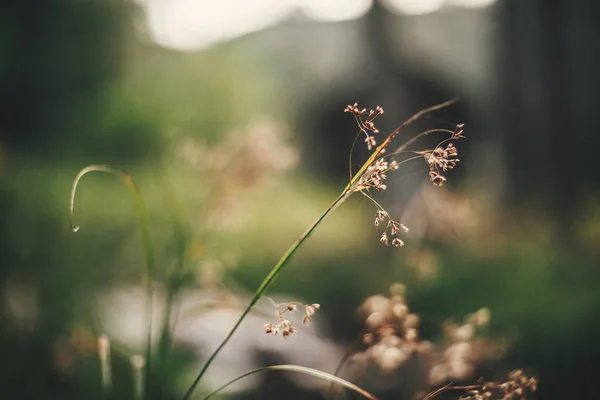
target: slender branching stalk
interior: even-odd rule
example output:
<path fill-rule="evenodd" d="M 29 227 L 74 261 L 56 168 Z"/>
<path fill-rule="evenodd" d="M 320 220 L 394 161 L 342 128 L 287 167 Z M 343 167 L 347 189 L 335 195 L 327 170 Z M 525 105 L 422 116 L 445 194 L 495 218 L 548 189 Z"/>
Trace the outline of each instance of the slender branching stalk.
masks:
<path fill-rule="evenodd" d="M 340 385 L 358 393 L 364 397 L 371 400 L 377 400 L 377 397 L 367 391 L 356 385 L 343 379 L 321 371 L 310 368 L 294 365 L 276 365 L 255 369 L 247 372 L 235 378 L 212 392 L 205 396 L 202 400 L 207 400 L 209 399 L 230 385 L 243 378 L 258 373 L 272 371 L 286 371 L 302 373 Z"/>
<path fill-rule="evenodd" d="M 390 134 L 373 152 L 358 171 L 352 176 L 349 182 L 340 195 L 306 231 L 293 243 L 276 264 L 262 282 L 238 320 L 236 322 L 233 327 L 220 344 L 207 360 L 197 376 L 185 394 L 183 400 L 189 399 L 203 376 L 216 357 L 228 342 L 239 327 L 252 308 L 275 281 L 297 250 L 311 234 L 332 211 L 354 192 L 363 191 L 365 185 L 361 185 L 361 180 L 373 166 L 380 156 L 385 152 L 387 147 L 403 128 L 425 115 L 431 112 L 441 109 L 454 103 L 457 99 L 453 99 L 437 105 L 421 110 L 403 123 Z M 397 152 L 401 152 L 413 142 L 417 139 L 429 133 L 418 134 L 415 138 L 411 139 L 399 148 Z M 361 131 L 365 129 L 361 120 L 358 120 Z M 378 107 L 378 115 L 384 112 Z M 357 139 L 355 138 L 352 148 L 354 148 Z"/>
<path fill-rule="evenodd" d="M 138 187 L 130 174 L 126 171 L 106 165 L 91 165 L 84 168 L 77 174 L 72 187 L 70 199 L 70 225 L 73 232 L 79 231 L 80 227 L 74 225 L 73 221 L 75 197 L 78 185 L 83 176 L 91 172 L 103 172 L 112 174 L 120 177 L 130 190 L 135 203 L 140 231 L 142 239 L 142 245 L 145 256 L 145 275 L 146 297 L 148 326 L 146 356 L 147 363 L 145 385 L 146 383 L 146 395 L 150 393 L 149 386 L 150 364 L 152 353 L 152 338 L 154 287 L 156 272 L 155 252 L 151 237 L 149 226 L 148 216 L 144 200 Z"/>

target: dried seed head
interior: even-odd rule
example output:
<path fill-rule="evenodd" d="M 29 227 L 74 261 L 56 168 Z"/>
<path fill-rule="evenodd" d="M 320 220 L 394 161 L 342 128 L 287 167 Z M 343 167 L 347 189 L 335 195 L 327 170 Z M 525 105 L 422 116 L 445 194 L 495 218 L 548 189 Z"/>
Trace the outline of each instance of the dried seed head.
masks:
<path fill-rule="evenodd" d="M 303 323 L 306 324 L 310 323 L 317 310 L 320 308 L 320 304 L 316 303 L 314 303 L 310 305 L 306 305 L 304 308 L 304 316 Z"/>
<path fill-rule="evenodd" d="M 286 329 L 283 329 L 282 334 L 284 338 L 286 338 L 295 333 L 296 333 L 297 329 L 293 326 L 288 324 L 288 326 L 286 326 Z"/>
<path fill-rule="evenodd" d="M 367 136 L 365 140 L 366 143 L 369 151 L 373 149 L 372 148 L 376 146 L 376 141 L 374 136 Z"/>
<path fill-rule="evenodd" d="M 404 242 L 398 238 L 396 236 L 392 241 L 392 245 L 395 247 L 400 247 L 404 246 Z"/>
<path fill-rule="evenodd" d="M 377 228 L 386 218 L 389 220 L 385 230 L 382 234 L 380 241 L 388 246 L 390 237 L 392 241 L 391 244 L 396 247 L 400 247 L 404 245 L 403 241 L 397 237 L 399 233 L 406 233 L 408 230 L 404 225 L 391 219 L 386 212 L 382 210 L 378 210 L 376 218 L 374 223 Z M 389 236 L 387 230 L 389 227 Z"/>
<path fill-rule="evenodd" d="M 286 312 L 292 312 L 298 309 L 298 303 L 283 303 L 277 304 L 271 299 L 276 311 L 277 317 L 275 321 L 264 325 L 265 329 L 265 333 L 276 335 L 281 331 L 284 338 L 287 338 L 297 332 L 297 328 L 288 320 L 283 317 Z M 304 312 L 303 323 L 305 324 L 309 323 L 316 310 L 320 308 L 320 304 L 314 303 L 310 305 L 302 305 Z M 280 310 L 280 306 L 284 306 L 283 312 Z"/>
<path fill-rule="evenodd" d="M 266 334 L 270 334 L 277 335 L 278 331 L 279 333 L 279 328 L 271 323 L 269 323 L 264 325 L 265 327 L 265 332 Z"/>
<path fill-rule="evenodd" d="M 387 232 L 383 232 L 381 237 L 379 241 L 387 246 L 389 246 L 389 240 L 387 234 Z"/>
<path fill-rule="evenodd" d="M 464 138 L 463 134 L 462 136 L 464 124 L 457 124 L 454 132 L 451 137 L 451 139 L 457 139 Z"/>
<path fill-rule="evenodd" d="M 358 103 L 354 103 L 353 105 L 347 105 L 345 109 L 344 108 L 344 112 L 348 112 L 353 114 L 357 114 L 361 111 L 358 108 Z"/>
<path fill-rule="evenodd" d="M 431 182 L 436 186 L 443 186 L 446 180 L 446 178 L 435 171 L 430 171 L 429 175 L 430 177 Z"/>
<path fill-rule="evenodd" d="M 429 173 L 430 179 L 435 186 L 442 186 L 447 179 L 439 173 L 440 170 L 447 171 L 453 169 L 460 160 L 455 157 L 459 154 L 453 143 L 448 143 L 446 147 L 447 148 L 437 147 L 433 150 L 420 153 L 423 157 L 430 171 Z"/>

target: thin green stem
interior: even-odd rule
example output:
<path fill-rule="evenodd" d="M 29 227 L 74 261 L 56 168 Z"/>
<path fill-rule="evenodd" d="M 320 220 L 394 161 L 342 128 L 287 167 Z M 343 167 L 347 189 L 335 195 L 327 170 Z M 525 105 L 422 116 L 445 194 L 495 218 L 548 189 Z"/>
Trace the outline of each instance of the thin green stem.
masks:
<path fill-rule="evenodd" d="M 353 152 L 358 139 L 362 132 L 362 130 L 358 132 L 353 141 L 349 154 L 349 166 L 350 180 L 352 177 L 352 162 Z"/>
<path fill-rule="evenodd" d="M 366 193 L 364 192 L 367 190 L 361 190 L 360 193 L 364 196 L 366 197 L 373 202 L 378 209 L 384 212 L 385 212 L 385 210 L 373 197 Z"/>
<path fill-rule="evenodd" d="M 282 271 L 295 252 L 317 227 L 338 205 L 342 203 L 349 194 L 348 190 L 344 190 L 340 196 L 336 199 L 314 223 L 293 243 L 264 279 L 240 317 L 221 343 L 208 359 L 188 390 L 184 396 L 183 400 L 189 399 L 198 384 L 206 371 L 219 353 L 228 342 L 239 327 L 252 308 L 274 282 Z"/>
<path fill-rule="evenodd" d="M 148 327 L 146 357 L 147 362 L 146 373 L 146 395 L 149 396 L 150 371 L 152 351 L 152 334 L 153 312 L 154 285 L 156 273 L 156 268 L 155 253 L 150 232 L 148 216 L 146 206 L 138 186 L 137 186 L 130 173 L 124 170 L 106 165 L 91 165 L 80 170 L 75 179 L 72 187 L 70 199 L 70 225 L 73 232 L 77 232 L 81 226 L 74 226 L 73 222 L 75 198 L 78 185 L 83 176 L 90 172 L 103 172 L 112 174 L 120 177 L 130 190 L 135 203 L 142 242 L 142 246 L 145 254 L 145 271 L 146 301 L 146 309 L 148 321 Z"/>
<path fill-rule="evenodd" d="M 294 365 L 275 365 L 252 370 L 245 373 L 237 377 L 205 396 L 202 400 L 207 400 L 209 399 L 230 385 L 250 375 L 258 373 L 278 370 L 296 372 L 302 373 L 308 375 L 329 381 L 338 384 L 356 392 L 368 399 L 373 400 L 377 400 L 377 397 L 367 391 L 356 385 L 343 379 L 327 373 L 317 370 L 311 368 Z"/>
<path fill-rule="evenodd" d="M 420 133 L 412 138 L 406 142 L 401 146 L 393 153 L 391 154 L 397 154 L 405 150 L 407 147 L 421 138 L 429 134 L 439 132 L 448 133 L 452 134 L 455 132 L 450 130 L 444 129 L 432 129 Z"/>

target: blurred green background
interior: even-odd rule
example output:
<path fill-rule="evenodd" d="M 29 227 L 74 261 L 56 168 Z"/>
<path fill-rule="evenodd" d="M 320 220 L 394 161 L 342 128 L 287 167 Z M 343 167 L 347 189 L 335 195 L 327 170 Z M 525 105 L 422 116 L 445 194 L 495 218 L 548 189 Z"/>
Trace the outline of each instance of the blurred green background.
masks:
<path fill-rule="evenodd" d="M 75 223 L 83 227 L 75 235 L 69 228 L 69 195 L 76 172 L 89 164 L 109 164 L 131 172 L 146 202 L 157 264 L 156 326 L 151 383 L 152 398 L 179 399 L 242 305 L 285 250 L 342 190 L 348 179 L 348 153 L 357 128 L 343 107 L 356 101 L 368 108 L 385 107 L 378 128 L 387 133 L 418 110 L 459 95 L 461 101 L 406 132 L 409 136 L 430 125 L 451 128 L 464 121 L 466 139 L 458 143 L 461 162 L 444 188 L 431 188 L 424 163 L 407 166 L 390 177 L 387 191 L 377 198 L 411 229 L 402 249 L 385 248 L 372 225 L 375 206 L 362 196 L 353 196 L 325 222 L 301 249 L 269 293 L 279 301 L 320 302 L 317 325 L 288 340 L 263 336 L 262 327 L 270 318 L 257 314 L 255 328 L 243 325 L 226 361 L 200 385 L 198 396 L 251 367 L 285 361 L 332 371 L 343 353 L 360 334 L 363 324 L 355 311 L 368 296 L 386 293 L 393 282 L 405 284 L 407 306 L 421 317 L 420 336 L 444 348 L 443 321 L 460 323 L 466 315 L 487 306 L 492 319 L 482 335 L 502 349 L 479 364 L 467 383 L 480 377 L 501 380 L 510 369 L 522 368 L 540 380 L 539 399 L 596 398 L 599 322 L 600 195 L 596 159 L 600 144 L 597 95 L 600 61 L 600 6 L 591 0 L 493 1 L 277 1 L 58 0 L 28 1 L 9 0 L 0 4 L 0 355 L 0 397 L 36 399 L 103 398 L 95 339 L 102 333 L 112 338 L 113 398 L 132 398 L 131 355 L 144 352 L 146 332 L 143 301 L 144 257 L 133 200 L 120 178 L 95 172 L 82 179 L 76 199 Z M 230 398 L 326 398 L 326 391 L 274 372 L 228 393 Z M 382 398 L 412 398 L 416 381 L 408 368 L 393 376 L 375 372 L 359 381 Z M 356 154 L 356 164 L 368 154 L 361 147 Z"/>

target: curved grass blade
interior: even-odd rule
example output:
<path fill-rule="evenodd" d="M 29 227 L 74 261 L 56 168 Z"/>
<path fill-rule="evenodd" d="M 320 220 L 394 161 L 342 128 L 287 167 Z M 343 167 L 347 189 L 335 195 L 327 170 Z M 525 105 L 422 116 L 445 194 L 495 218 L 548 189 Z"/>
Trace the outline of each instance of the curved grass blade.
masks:
<path fill-rule="evenodd" d="M 103 172 L 112 174 L 120 177 L 130 190 L 135 203 L 138 216 L 138 221 L 144 249 L 146 261 L 146 278 L 154 282 L 156 272 L 154 247 L 152 243 L 147 213 L 145 203 L 139 189 L 130 173 L 126 171 L 106 165 L 91 165 L 81 170 L 77 175 L 72 186 L 70 201 L 70 224 L 73 232 L 77 232 L 81 226 L 74 226 L 73 221 L 75 197 L 78 185 L 83 176 L 91 172 Z"/>
<path fill-rule="evenodd" d="M 340 385 L 356 392 L 368 399 L 373 400 L 378 400 L 378 398 L 372 394 L 358 386 L 348 381 L 330 374 L 311 368 L 294 365 L 276 365 L 255 369 L 247 372 L 235 378 L 217 389 L 204 397 L 202 400 L 207 400 L 209 399 L 230 385 L 250 375 L 264 372 L 280 370 L 302 373 Z"/>
<path fill-rule="evenodd" d="M 121 178 L 128 187 L 134 200 L 138 218 L 138 222 L 142 239 L 142 244 L 145 255 L 145 280 L 147 299 L 148 330 L 146 356 L 147 363 L 146 374 L 146 392 L 147 396 L 149 392 L 150 372 L 150 364 L 152 352 L 152 339 L 154 284 L 156 271 L 155 252 L 150 233 L 148 217 L 144 200 L 139 189 L 130 173 L 124 170 L 106 165 L 90 165 L 79 171 L 73 183 L 70 199 L 70 225 L 73 232 L 77 232 L 81 226 L 74 226 L 73 222 L 75 198 L 78 185 L 80 181 L 87 173 L 94 172 L 100 172 L 109 173 Z"/>

